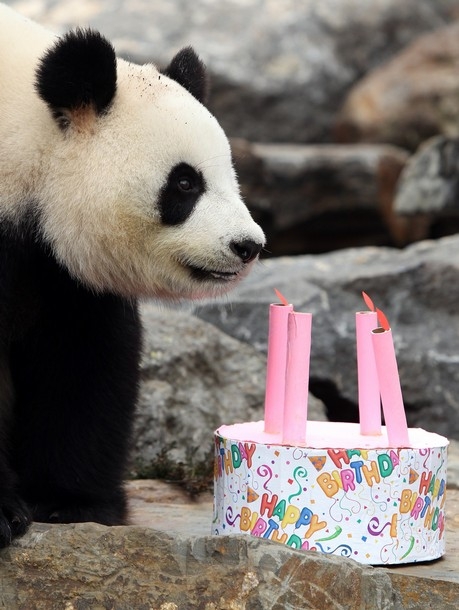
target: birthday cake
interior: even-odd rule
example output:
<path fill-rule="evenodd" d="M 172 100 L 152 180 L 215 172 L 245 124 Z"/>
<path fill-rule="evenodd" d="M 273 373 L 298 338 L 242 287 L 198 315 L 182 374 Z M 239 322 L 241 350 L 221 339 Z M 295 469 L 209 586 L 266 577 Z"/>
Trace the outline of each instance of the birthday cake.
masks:
<path fill-rule="evenodd" d="M 447 438 L 419 429 L 409 429 L 411 448 L 389 448 L 385 426 L 380 437 L 361 437 L 358 424 L 308 421 L 309 447 L 281 445 L 281 438 L 264 433 L 264 422 L 260 422 L 222 426 L 215 432 L 215 477 L 213 533 L 222 535 L 233 534 L 247 534 L 282 543 L 294 548 L 350 557 L 365 564 L 392 564 L 424 561 L 439 558 L 445 552 L 445 502 L 446 492 Z"/>
<path fill-rule="evenodd" d="M 245 534 L 281 543 L 293 548 L 349 557 L 365 564 L 397 564 L 437 559 L 445 553 L 445 510 L 448 439 L 421 429 L 407 428 L 397 371 L 394 379 L 387 378 L 387 371 L 394 371 L 395 354 L 386 341 L 391 338 L 386 318 L 383 327 L 364 332 L 364 338 L 357 336 L 357 347 L 366 365 L 359 367 L 359 390 L 360 424 L 307 421 L 307 383 L 298 388 L 298 377 L 309 375 L 310 320 L 306 325 L 306 335 L 299 334 L 304 317 L 292 322 L 293 311 L 291 306 L 279 307 L 276 303 L 270 312 L 270 335 L 268 343 L 267 389 L 264 421 L 221 426 L 215 433 L 214 512 L 212 532 L 219 535 Z M 273 330 L 271 313 L 284 323 L 285 337 Z M 367 376 L 376 379 L 376 389 L 362 382 Z M 387 425 L 381 425 L 381 399 Z M 368 325 L 368 316 L 360 316 L 364 323 Z M 293 362 L 299 356 L 301 364 Z M 301 348 L 294 344 L 298 338 Z M 273 369 L 277 377 L 273 382 Z"/>

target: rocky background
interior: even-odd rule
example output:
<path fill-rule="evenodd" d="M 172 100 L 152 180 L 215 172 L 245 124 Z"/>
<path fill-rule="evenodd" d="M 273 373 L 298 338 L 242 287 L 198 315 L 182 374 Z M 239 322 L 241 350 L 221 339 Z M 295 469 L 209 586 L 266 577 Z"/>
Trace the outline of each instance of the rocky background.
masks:
<path fill-rule="evenodd" d="M 211 107 L 230 136 L 244 197 L 268 236 L 267 253 L 254 274 L 230 297 L 220 304 L 202 304 L 193 311 L 161 310 L 149 302 L 143 305 L 146 334 L 142 393 L 137 434 L 137 456 L 148 460 L 173 442 L 180 460 L 197 452 L 204 455 L 211 447 L 213 430 L 219 423 L 262 418 L 268 307 L 277 286 L 298 309 L 314 313 L 310 390 L 312 417 L 354 421 L 357 417 L 354 312 L 363 308 L 360 292 L 365 289 L 388 316 L 393 328 L 409 423 L 459 439 L 459 238 L 455 236 L 459 226 L 459 0 L 372 0 L 370 9 L 367 0 L 228 0 L 222 3 L 215 0 L 19 0 L 7 2 L 24 14 L 61 33 L 76 24 L 96 27 L 112 40 L 120 55 L 136 61 L 165 64 L 179 48 L 192 43 L 208 66 L 212 82 Z"/>

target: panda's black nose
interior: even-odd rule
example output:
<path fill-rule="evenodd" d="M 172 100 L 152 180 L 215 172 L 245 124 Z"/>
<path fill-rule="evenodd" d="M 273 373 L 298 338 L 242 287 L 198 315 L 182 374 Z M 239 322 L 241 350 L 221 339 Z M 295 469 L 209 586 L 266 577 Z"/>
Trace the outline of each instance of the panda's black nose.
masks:
<path fill-rule="evenodd" d="M 262 244 L 255 242 L 251 240 L 246 240 L 239 242 L 231 242 L 230 247 L 233 252 L 245 263 L 249 263 L 257 257 L 260 252 L 262 248 Z"/>

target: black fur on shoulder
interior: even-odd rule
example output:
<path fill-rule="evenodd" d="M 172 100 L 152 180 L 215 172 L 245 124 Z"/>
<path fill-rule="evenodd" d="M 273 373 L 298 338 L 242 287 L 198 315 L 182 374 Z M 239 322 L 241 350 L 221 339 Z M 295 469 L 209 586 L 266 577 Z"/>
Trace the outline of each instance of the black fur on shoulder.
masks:
<path fill-rule="evenodd" d="M 197 100 L 206 105 L 208 98 L 208 80 L 205 66 L 191 46 L 184 48 L 175 55 L 168 66 L 163 72 L 163 74 L 174 80 L 190 92 Z"/>
<path fill-rule="evenodd" d="M 59 116 L 64 110 L 73 110 L 92 106 L 98 115 L 108 110 L 116 92 L 117 73 L 116 68 L 116 55 L 113 47 L 100 33 L 87 29 L 77 29 L 68 33 L 58 40 L 56 44 L 47 51 L 40 61 L 36 74 L 36 88 L 40 96 L 48 105 L 55 116 Z"/>

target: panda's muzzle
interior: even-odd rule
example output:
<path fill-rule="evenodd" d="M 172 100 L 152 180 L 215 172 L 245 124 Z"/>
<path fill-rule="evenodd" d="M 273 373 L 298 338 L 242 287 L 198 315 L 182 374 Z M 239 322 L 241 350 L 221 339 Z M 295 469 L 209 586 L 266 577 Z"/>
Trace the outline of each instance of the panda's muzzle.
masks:
<path fill-rule="evenodd" d="M 194 278 L 201 281 L 215 280 L 221 282 L 231 281 L 237 278 L 241 273 L 241 269 L 234 271 L 226 271 L 215 269 L 210 269 L 191 265 L 187 265 Z M 244 265 L 249 264 L 257 258 L 263 246 L 255 241 L 249 240 L 245 240 L 240 242 L 231 242 L 229 246 L 231 251 L 237 256 Z"/>
<path fill-rule="evenodd" d="M 191 265 L 187 265 L 194 279 L 201 281 L 207 281 L 212 280 L 222 282 L 226 282 L 234 280 L 239 274 L 239 272 L 229 272 L 213 270 L 209 270 L 204 268 L 195 267 Z"/>

